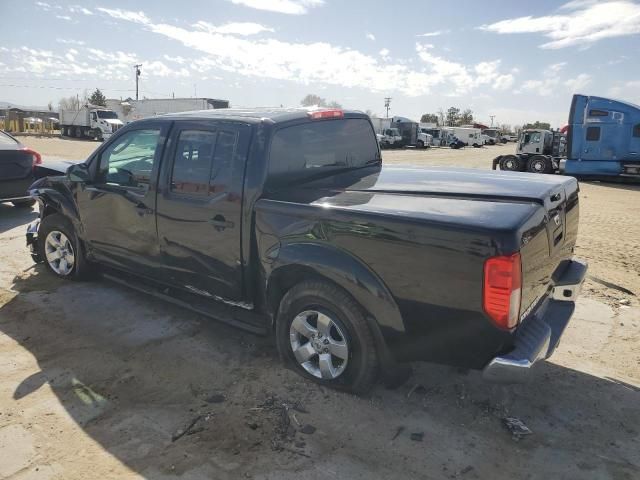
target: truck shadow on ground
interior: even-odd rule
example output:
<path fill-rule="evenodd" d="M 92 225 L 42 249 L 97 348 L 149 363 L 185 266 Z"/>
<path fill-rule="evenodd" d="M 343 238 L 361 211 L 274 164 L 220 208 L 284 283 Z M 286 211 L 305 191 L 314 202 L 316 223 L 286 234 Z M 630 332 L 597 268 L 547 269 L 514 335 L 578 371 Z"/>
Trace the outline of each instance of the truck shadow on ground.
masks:
<path fill-rule="evenodd" d="M 32 207 L 14 207 L 13 205 L 0 203 L 0 234 L 33 221 L 38 218 L 38 211 Z M 24 236 L 24 231 L 19 232 Z"/>
<path fill-rule="evenodd" d="M 12 357 L 14 367 L 2 380 L 13 385 L 11 399 L 2 399 L 15 414 L 12 421 L 38 425 L 54 423 L 63 433 L 67 457 L 32 458 L 29 468 L 38 468 L 40 461 L 65 469 L 93 463 L 102 448 L 139 476 L 155 479 L 184 475 L 190 478 L 326 478 L 326 468 L 348 477 L 363 474 L 369 478 L 458 478 L 463 470 L 471 478 L 529 478 L 639 478 L 639 391 L 633 387 L 548 363 L 540 367 L 534 384 L 507 387 L 485 384 L 478 374 L 434 365 L 419 364 L 408 383 L 394 391 L 378 387 L 367 399 L 334 392 L 306 381 L 282 367 L 270 339 L 251 335 L 101 280 L 83 283 L 58 281 L 40 265 L 15 279 L 12 292 L 1 291 L 4 305 L 0 308 L 0 330 L 26 350 Z M 525 440 L 515 443 L 501 422 L 505 416 L 517 416 L 535 432 Z M 98 443 L 97 450 L 86 447 L 84 435 L 74 434 L 78 427 Z M 46 436 L 33 440 L 46 448 Z"/>

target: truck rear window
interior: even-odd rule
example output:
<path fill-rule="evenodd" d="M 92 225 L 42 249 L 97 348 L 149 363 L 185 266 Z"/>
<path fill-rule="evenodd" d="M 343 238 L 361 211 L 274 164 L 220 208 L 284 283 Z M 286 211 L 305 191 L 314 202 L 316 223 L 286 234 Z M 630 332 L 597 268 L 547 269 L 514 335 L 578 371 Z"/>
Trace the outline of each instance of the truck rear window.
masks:
<path fill-rule="evenodd" d="M 376 136 L 370 123 L 367 119 L 344 119 L 340 120 L 314 121 L 281 129 L 276 132 L 272 140 L 269 161 L 269 185 L 288 183 L 313 176 L 325 171 L 356 168 L 380 161 Z"/>

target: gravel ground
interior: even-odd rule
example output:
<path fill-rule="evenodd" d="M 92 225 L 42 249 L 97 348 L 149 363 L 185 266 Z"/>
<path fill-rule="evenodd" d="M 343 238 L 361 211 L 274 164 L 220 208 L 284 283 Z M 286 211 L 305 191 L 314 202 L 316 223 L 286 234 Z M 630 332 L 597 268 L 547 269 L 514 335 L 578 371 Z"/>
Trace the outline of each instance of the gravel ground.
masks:
<path fill-rule="evenodd" d="M 31 479 L 141 478 L 154 479 L 236 479 L 419 478 L 640 479 L 640 308 L 636 297 L 589 281 L 559 349 L 549 362 L 540 366 L 532 384 L 502 387 L 483 383 L 478 373 L 419 363 L 407 384 L 393 391 L 378 386 L 369 397 L 360 398 L 327 390 L 306 382 L 280 365 L 271 340 L 250 335 L 102 280 L 78 283 L 59 281 L 31 261 L 24 247 L 24 227 L 37 213 L 0 205 L 0 456 L 0 478 Z M 582 182 L 581 221 L 578 254 L 591 261 L 591 274 L 640 294 L 639 260 L 640 217 L 632 209 L 640 203 L 639 187 Z M 384 162 L 486 168 L 496 154 L 513 150 L 513 145 L 475 149 L 384 152 Z M 48 156 L 82 160 L 98 143 L 55 139 L 23 138 L 23 142 Z M 517 442 L 503 425 L 504 417 L 519 417 L 534 433 Z"/>

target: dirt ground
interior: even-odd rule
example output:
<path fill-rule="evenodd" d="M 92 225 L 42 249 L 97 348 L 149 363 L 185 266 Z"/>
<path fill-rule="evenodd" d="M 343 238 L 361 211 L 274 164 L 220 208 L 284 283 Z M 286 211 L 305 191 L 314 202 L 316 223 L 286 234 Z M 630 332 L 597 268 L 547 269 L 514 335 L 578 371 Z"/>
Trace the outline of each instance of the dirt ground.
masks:
<path fill-rule="evenodd" d="M 483 383 L 479 373 L 419 363 L 408 383 L 392 391 L 379 386 L 368 397 L 360 398 L 323 389 L 282 368 L 270 340 L 245 333 L 102 280 L 74 283 L 57 280 L 32 262 L 24 246 L 24 226 L 38 214 L 0 204 L 0 478 L 25 479 L 205 479 L 330 479 L 502 479 L 640 479 L 640 306 L 640 248 L 640 188 L 584 181 L 581 185 L 581 223 L 577 254 L 590 261 L 590 275 L 634 292 L 634 296 L 590 280 L 578 303 L 577 311 L 554 357 L 537 369 L 534 381 L 526 385 L 502 386 Z M 513 144 L 479 149 L 384 152 L 384 162 L 489 168 L 493 156 L 513 150 Z M 83 159 L 99 144 L 72 140 L 22 138 L 23 142 L 49 157 Z M 517 442 L 503 425 L 504 417 L 519 417 L 534 433 Z"/>

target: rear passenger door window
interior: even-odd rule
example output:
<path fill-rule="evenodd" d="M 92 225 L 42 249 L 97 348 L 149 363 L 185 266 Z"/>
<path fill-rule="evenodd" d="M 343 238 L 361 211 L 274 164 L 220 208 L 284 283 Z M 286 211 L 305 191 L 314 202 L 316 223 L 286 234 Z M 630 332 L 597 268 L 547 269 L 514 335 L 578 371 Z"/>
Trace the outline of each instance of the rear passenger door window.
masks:
<path fill-rule="evenodd" d="M 172 193 L 204 198 L 228 191 L 229 184 L 231 179 L 233 162 L 237 141 L 237 133 L 232 131 L 218 130 L 206 130 L 186 129 L 178 132 L 169 189 Z"/>
<path fill-rule="evenodd" d="M 170 192 L 205 197 L 209 195 L 209 181 L 212 168 L 214 151 L 217 133 L 213 131 L 191 130 L 184 130 L 179 133 L 174 160 L 170 188 Z"/>

